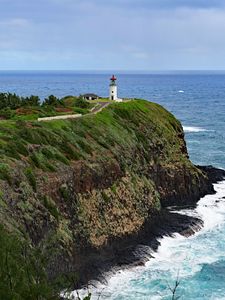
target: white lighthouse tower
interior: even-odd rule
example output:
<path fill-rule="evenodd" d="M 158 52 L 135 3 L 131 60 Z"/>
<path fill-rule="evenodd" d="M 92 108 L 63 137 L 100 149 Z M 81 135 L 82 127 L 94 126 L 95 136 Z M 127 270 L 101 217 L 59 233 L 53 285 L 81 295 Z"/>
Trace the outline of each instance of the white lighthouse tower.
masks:
<path fill-rule="evenodd" d="M 117 78 L 113 75 L 110 80 L 111 80 L 110 85 L 109 101 L 110 100 L 117 100 L 117 86 L 116 82 Z"/>
<path fill-rule="evenodd" d="M 117 90 L 117 86 L 116 82 L 117 78 L 113 75 L 110 79 L 111 80 L 109 88 L 109 100 L 113 100 L 117 102 L 122 102 L 123 100 L 119 98 L 118 99 Z"/>

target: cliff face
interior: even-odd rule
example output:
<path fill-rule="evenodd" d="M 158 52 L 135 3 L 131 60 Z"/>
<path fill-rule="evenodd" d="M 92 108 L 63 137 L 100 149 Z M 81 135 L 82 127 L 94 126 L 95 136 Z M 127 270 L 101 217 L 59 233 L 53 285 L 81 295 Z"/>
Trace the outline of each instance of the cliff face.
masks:
<path fill-rule="evenodd" d="M 71 269 L 80 273 L 100 257 L 105 255 L 109 257 L 130 238 L 138 237 L 142 231 L 150 230 L 159 217 L 162 207 L 195 203 L 203 195 L 213 192 L 213 188 L 205 172 L 196 167 L 189 161 L 182 126 L 173 116 L 159 105 L 141 100 L 135 100 L 125 103 L 113 104 L 99 114 L 85 117 L 79 120 L 55 121 L 47 123 L 24 122 L 0 124 L 1 135 L 0 142 L 2 163 L 0 165 L 0 187 L 1 191 L 0 208 L 1 221 L 10 231 L 17 231 L 20 236 L 24 235 L 35 245 L 41 246 L 52 257 L 49 261 L 49 272 L 51 276 Z"/>

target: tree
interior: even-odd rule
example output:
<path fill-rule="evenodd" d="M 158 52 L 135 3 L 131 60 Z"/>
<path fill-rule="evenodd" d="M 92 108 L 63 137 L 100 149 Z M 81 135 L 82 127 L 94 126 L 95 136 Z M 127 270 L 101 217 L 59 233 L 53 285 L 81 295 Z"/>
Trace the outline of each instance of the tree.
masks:
<path fill-rule="evenodd" d="M 5 108 L 0 110 L 0 116 L 7 119 L 11 119 L 15 114 L 15 111 L 11 109 L 8 107 Z"/>
<path fill-rule="evenodd" d="M 21 241 L 14 235 L 7 233 L 4 228 L 0 225 L 0 299 L 9 300 L 14 299 L 18 300 L 59 299 L 59 297 L 47 280 L 47 276 L 45 270 L 45 261 L 39 249 L 34 249 L 25 241 Z"/>
<path fill-rule="evenodd" d="M 2 225 L 0 225 L 0 299 L 9 300 L 58 300 L 62 299 L 60 295 L 64 285 L 69 292 L 68 286 L 72 290 L 71 282 L 69 283 L 65 281 L 66 277 L 58 279 L 53 282 L 49 282 L 46 271 L 47 258 L 39 247 L 34 248 L 25 240 L 21 240 L 15 235 L 6 231 Z M 68 292 L 64 295 L 63 299 L 71 300 L 71 296 L 65 296 L 71 294 Z M 89 300 L 92 298 L 90 293 L 82 300 Z"/>
<path fill-rule="evenodd" d="M 63 104 L 61 102 L 57 97 L 53 96 L 55 95 L 51 95 L 46 98 L 45 99 L 43 103 L 43 106 L 52 106 L 56 107 Z"/>
<path fill-rule="evenodd" d="M 21 105 L 24 106 L 40 106 L 40 98 L 37 96 L 31 95 L 30 97 L 22 98 L 22 102 Z"/>
<path fill-rule="evenodd" d="M 15 94 L 7 93 L 0 93 L 0 109 L 10 108 L 11 109 L 16 109 L 20 107 L 21 105 L 21 98 L 14 93 Z"/>
<path fill-rule="evenodd" d="M 7 93 L 7 97 L 6 95 L 7 99 L 8 105 L 11 109 L 16 109 L 20 107 L 21 105 L 21 98 L 14 93 L 15 94 Z"/>
<path fill-rule="evenodd" d="M 75 99 L 74 102 L 74 106 L 81 108 L 88 108 L 90 106 L 89 102 L 82 98 L 82 96 L 79 96 L 81 97 Z"/>

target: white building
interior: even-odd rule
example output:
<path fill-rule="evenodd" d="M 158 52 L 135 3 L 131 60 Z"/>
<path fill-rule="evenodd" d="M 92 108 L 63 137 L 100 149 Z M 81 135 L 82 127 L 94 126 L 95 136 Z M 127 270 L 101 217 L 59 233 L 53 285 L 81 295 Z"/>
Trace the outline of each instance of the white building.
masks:
<path fill-rule="evenodd" d="M 90 93 L 82 95 L 83 99 L 86 100 L 98 100 L 99 98 L 99 96 L 95 94 Z"/>
<path fill-rule="evenodd" d="M 118 98 L 117 91 L 117 86 L 116 82 L 117 78 L 113 75 L 110 80 L 111 80 L 110 84 L 109 93 L 109 100 L 113 100 L 117 102 L 122 102 L 122 99 Z"/>

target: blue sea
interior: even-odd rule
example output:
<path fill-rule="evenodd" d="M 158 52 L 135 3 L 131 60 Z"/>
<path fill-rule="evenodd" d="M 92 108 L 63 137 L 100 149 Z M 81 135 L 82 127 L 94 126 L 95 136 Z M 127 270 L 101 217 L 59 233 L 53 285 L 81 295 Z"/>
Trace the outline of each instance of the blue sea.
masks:
<path fill-rule="evenodd" d="M 225 182 L 215 184 L 216 194 L 207 196 L 200 200 L 195 210 L 182 210 L 180 213 L 201 217 L 204 222 L 204 228 L 193 236 L 186 238 L 177 234 L 173 237 L 164 237 L 161 241 L 161 245 L 156 253 L 148 252 L 156 258 L 150 260 L 143 266 L 119 271 L 108 276 L 108 283 L 104 285 L 100 283 L 92 289 L 93 299 L 97 299 L 101 291 L 101 299 L 120 300 L 148 299 L 155 300 L 161 299 L 166 300 L 172 299 L 169 287 L 173 287 L 177 277 L 179 277 L 180 283 L 176 294 L 185 300 L 198 300 L 203 299 L 220 300 L 225 299 Z M 149 74 L 136 74 L 117 72 L 119 97 L 142 98 L 159 103 L 173 113 L 181 122 L 184 128 L 190 158 L 195 164 L 204 165 L 212 165 L 225 169 L 225 73 L 207 72 L 173 72 Z M 11 72 L 0 72 L 0 92 L 10 92 L 25 96 L 33 94 L 38 95 L 43 99 L 51 93 L 57 96 L 76 95 L 91 92 L 107 97 L 110 73 L 89 72 L 89 74 L 74 72 Z"/>

